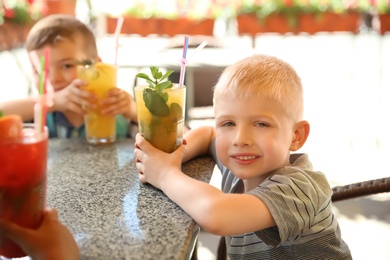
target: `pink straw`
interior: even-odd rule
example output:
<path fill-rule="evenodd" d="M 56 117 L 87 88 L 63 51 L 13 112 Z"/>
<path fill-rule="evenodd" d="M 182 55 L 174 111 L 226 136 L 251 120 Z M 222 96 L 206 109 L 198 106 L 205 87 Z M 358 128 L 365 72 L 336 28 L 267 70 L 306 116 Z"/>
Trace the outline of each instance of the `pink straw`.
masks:
<path fill-rule="evenodd" d="M 182 59 L 180 64 L 181 70 L 180 70 L 179 87 L 182 88 L 183 86 L 185 73 L 186 59 L 188 47 L 189 37 L 187 36 L 186 35 L 184 39 L 183 50 Z"/>
<path fill-rule="evenodd" d="M 44 72 L 43 81 L 43 92 L 42 94 L 46 97 L 48 90 L 47 92 L 47 87 L 48 69 L 49 54 L 49 50 L 47 47 L 44 52 L 44 69 L 43 74 Z M 47 105 L 46 102 L 42 107 L 42 124 L 41 129 L 43 133 L 44 127 L 46 124 Z"/>
<path fill-rule="evenodd" d="M 115 57 L 114 64 L 117 65 L 118 54 L 119 44 L 119 38 L 121 31 L 124 20 L 124 17 L 122 16 L 117 19 L 117 22 L 115 31 L 114 35 L 115 39 Z"/>
<path fill-rule="evenodd" d="M 43 124 L 43 120 L 44 106 L 40 100 L 39 102 L 34 105 L 34 120 L 36 133 L 42 133 L 44 125 Z M 42 57 L 38 60 L 40 61 L 39 72 L 39 88 L 38 88 L 40 99 L 44 94 L 44 69 L 45 57 Z"/>

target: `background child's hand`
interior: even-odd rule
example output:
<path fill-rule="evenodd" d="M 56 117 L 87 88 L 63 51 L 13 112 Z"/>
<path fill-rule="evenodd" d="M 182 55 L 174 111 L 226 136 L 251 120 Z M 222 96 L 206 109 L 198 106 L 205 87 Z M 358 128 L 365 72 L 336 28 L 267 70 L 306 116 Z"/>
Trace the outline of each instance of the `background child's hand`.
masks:
<path fill-rule="evenodd" d="M 57 211 L 54 209 L 46 209 L 41 226 L 35 230 L 21 227 L 13 223 L 6 221 L 0 221 L 0 234 L 10 239 L 19 245 L 24 251 L 27 254 L 34 260 L 61 259 L 79 259 L 79 249 L 70 231 L 59 221 Z"/>
<path fill-rule="evenodd" d="M 89 107 L 93 109 L 96 105 L 93 102 L 97 99 L 96 95 L 86 90 L 80 89 L 87 84 L 82 81 L 83 80 L 75 79 L 70 85 L 62 89 L 55 92 L 54 95 L 54 111 L 59 111 L 63 112 L 69 110 L 78 114 L 86 114 L 84 109 Z"/>
<path fill-rule="evenodd" d="M 122 115 L 126 118 L 130 120 L 136 121 L 136 115 L 135 102 L 132 98 L 130 94 L 123 90 L 119 88 L 115 88 L 110 90 L 105 98 L 101 100 L 100 104 L 103 108 L 101 113 L 108 115 Z"/>

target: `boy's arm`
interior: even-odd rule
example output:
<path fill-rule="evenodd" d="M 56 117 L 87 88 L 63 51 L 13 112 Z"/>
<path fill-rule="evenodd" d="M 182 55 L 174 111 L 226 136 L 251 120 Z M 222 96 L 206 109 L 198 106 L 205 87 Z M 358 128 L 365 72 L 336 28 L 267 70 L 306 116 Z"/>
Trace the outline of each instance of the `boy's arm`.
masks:
<path fill-rule="evenodd" d="M 161 189 L 168 197 L 182 208 L 186 212 L 206 231 L 213 234 L 222 236 L 240 234 L 261 230 L 274 226 L 275 223 L 266 205 L 256 196 L 248 194 L 226 194 L 214 187 L 206 183 L 194 179 L 184 174 L 178 169 L 172 169 L 168 171 L 164 171 L 164 177 L 161 182 Z"/>
<path fill-rule="evenodd" d="M 174 152 L 170 154 L 161 151 L 155 148 L 149 143 L 139 134 L 136 135 L 136 148 L 134 152 L 137 169 L 140 173 L 139 177 L 141 182 L 147 182 L 161 190 L 173 201 L 177 204 L 193 218 L 202 228 L 211 233 L 218 235 L 227 235 L 240 234 L 264 229 L 276 225 L 268 209 L 265 205 L 258 197 L 248 194 L 226 194 L 214 187 L 206 183 L 193 179 L 180 171 L 181 162 L 184 154 L 194 155 L 196 152 L 207 151 L 206 146 L 201 143 L 209 143 L 204 139 L 200 138 L 197 142 L 192 144 L 192 147 L 188 147 L 191 140 L 187 141 L 188 145 L 182 145 Z M 207 127 L 198 131 L 202 132 L 208 129 Z M 194 151 L 186 151 L 194 148 Z M 188 132 L 197 130 L 195 129 Z"/>
<path fill-rule="evenodd" d="M 200 126 L 202 127 L 195 128 L 187 131 L 184 135 L 184 139 L 186 140 L 187 144 L 186 150 L 182 162 L 186 162 L 193 158 L 200 155 L 204 155 L 209 153 L 209 148 L 213 139 L 215 134 L 214 127 L 210 126 Z"/>
<path fill-rule="evenodd" d="M 32 97 L 28 97 L 28 98 L 19 99 L 7 101 L 0 103 L 0 110 L 6 115 L 16 114 L 21 116 L 23 121 L 29 121 L 33 119 L 34 115 L 34 106 L 37 102 L 36 98 Z"/>
<path fill-rule="evenodd" d="M 94 95 L 85 90 L 79 88 L 85 84 L 80 79 L 76 79 L 67 87 L 54 92 L 53 97 L 53 104 L 47 107 L 47 112 L 52 112 L 56 111 L 64 113 L 71 124 L 76 127 L 80 126 L 83 122 L 83 117 L 85 112 L 82 108 L 83 105 L 87 107 L 92 105 L 94 105 L 87 100 L 94 99 Z M 34 106 L 42 96 L 34 96 L 25 98 L 7 101 L 0 103 L 0 110 L 2 110 L 5 115 L 14 114 L 20 115 L 24 121 L 29 121 L 34 119 Z"/>

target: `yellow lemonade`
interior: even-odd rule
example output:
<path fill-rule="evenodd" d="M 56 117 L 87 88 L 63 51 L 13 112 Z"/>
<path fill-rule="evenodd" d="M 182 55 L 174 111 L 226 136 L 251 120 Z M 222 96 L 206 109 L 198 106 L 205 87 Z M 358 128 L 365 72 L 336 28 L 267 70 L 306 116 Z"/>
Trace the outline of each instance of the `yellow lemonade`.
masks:
<path fill-rule="evenodd" d="M 181 145 L 183 137 L 184 120 L 186 93 L 186 87 L 179 88 L 174 83 L 174 87 L 169 89 L 164 89 L 162 92 L 167 94 L 159 94 L 151 90 L 146 86 L 139 86 L 135 87 L 135 96 L 137 107 L 137 113 L 139 125 L 139 132 L 155 147 L 165 152 L 170 153 L 172 152 Z M 159 98 L 162 96 L 167 99 Z"/>
<path fill-rule="evenodd" d="M 99 105 L 100 101 L 105 97 L 110 89 L 116 88 L 117 82 L 117 70 L 116 66 L 109 64 L 99 62 L 90 66 L 84 66 L 79 68 L 78 73 L 78 77 L 89 84 L 82 89 L 88 90 L 97 95 L 98 100 L 96 102 L 97 107 L 93 109 L 88 108 L 85 117 L 85 123 L 86 137 L 88 142 L 94 144 L 110 143 L 114 142 L 116 137 L 115 120 L 115 116 L 109 116 L 102 114 L 101 110 L 105 108 Z"/>

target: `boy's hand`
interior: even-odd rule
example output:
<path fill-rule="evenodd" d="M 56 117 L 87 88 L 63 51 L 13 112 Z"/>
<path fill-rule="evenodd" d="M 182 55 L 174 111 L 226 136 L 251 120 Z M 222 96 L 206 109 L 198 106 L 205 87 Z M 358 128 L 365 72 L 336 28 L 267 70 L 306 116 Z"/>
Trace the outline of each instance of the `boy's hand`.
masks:
<path fill-rule="evenodd" d="M 102 113 L 108 115 L 114 116 L 115 115 L 122 115 L 126 118 L 133 121 L 136 117 L 135 102 L 132 98 L 130 94 L 123 90 L 119 88 L 114 88 L 109 91 L 106 97 L 99 103 L 102 107 Z"/>
<path fill-rule="evenodd" d="M 70 231 L 59 221 L 56 209 L 45 209 L 43 220 L 40 227 L 35 230 L 27 228 L 24 228 L 14 223 L 2 220 L 0 222 L 0 234 L 2 235 L 1 240 L 3 236 L 10 239 L 20 246 L 26 254 L 35 260 L 37 259 L 41 260 L 52 259 L 79 259 L 79 249 Z"/>
<path fill-rule="evenodd" d="M 162 182 L 168 174 L 175 172 L 174 170 L 180 169 L 182 161 L 186 146 L 185 139 L 182 144 L 177 150 L 170 154 L 159 150 L 151 145 L 139 132 L 136 136 L 136 142 L 135 146 L 134 155 L 136 162 L 136 166 L 139 173 L 139 178 L 141 182 L 145 183 L 149 183 L 159 189 L 161 190 Z"/>
<path fill-rule="evenodd" d="M 70 85 L 62 89 L 55 92 L 54 95 L 54 106 L 53 110 L 63 112 L 69 110 L 78 114 L 86 114 L 85 108 L 95 108 L 96 106 L 94 103 L 97 99 L 96 95 L 86 90 L 81 89 L 81 87 L 86 86 L 85 82 L 79 79 L 75 79 Z"/>

